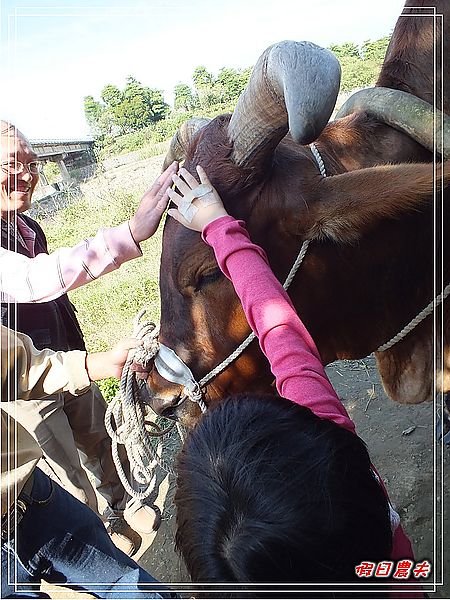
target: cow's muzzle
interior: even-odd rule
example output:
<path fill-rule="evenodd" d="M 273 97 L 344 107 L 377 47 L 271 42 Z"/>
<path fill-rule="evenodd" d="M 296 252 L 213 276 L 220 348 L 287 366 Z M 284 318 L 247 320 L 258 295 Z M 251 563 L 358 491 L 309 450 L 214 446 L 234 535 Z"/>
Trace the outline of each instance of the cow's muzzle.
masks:
<path fill-rule="evenodd" d="M 159 343 L 159 350 L 154 359 L 154 366 L 160 375 L 169 382 L 178 384 L 183 386 L 183 399 L 189 399 L 193 401 L 198 401 L 202 394 L 199 383 L 196 380 L 190 369 L 173 350 L 161 343 Z"/>
<path fill-rule="evenodd" d="M 169 394 L 165 393 L 163 398 L 156 396 L 147 382 L 146 393 L 143 394 L 145 402 L 150 405 L 155 412 L 160 415 L 169 418 L 175 419 L 178 412 L 178 407 L 183 404 L 187 399 L 198 404 L 202 412 L 206 412 L 206 406 L 202 398 L 202 393 L 200 385 L 195 378 L 191 370 L 177 354 L 170 348 L 160 342 L 158 351 L 153 360 L 153 366 L 157 373 L 162 379 L 171 383 L 175 384 L 173 393 Z"/>

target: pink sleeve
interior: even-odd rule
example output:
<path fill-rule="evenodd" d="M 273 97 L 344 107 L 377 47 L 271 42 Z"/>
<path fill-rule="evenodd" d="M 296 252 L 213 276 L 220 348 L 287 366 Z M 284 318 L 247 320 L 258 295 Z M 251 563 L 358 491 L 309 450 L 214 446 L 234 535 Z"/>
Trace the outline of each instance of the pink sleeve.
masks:
<path fill-rule="evenodd" d="M 297 314 L 288 296 L 270 268 L 264 251 L 252 243 L 242 223 L 237 221 L 233 217 L 227 216 L 213 221 L 203 230 L 203 239 L 213 247 L 219 265 L 224 274 L 231 280 L 241 301 L 248 323 L 257 336 L 262 350 L 269 360 L 279 394 L 283 397 L 309 408 L 319 417 L 331 420 L 350 431 L 355 432 L 354 424 L 336 394 L 325 372 L 317 349 L 313 340 Z"/>
<path fill-rule="evenodd" d="M 133 239 L 127 222 L 116 227 L 100 229 L 96 236 L 85 240 L 72 248 L 62 248 L 50 254 L 42 253 L 30 258 L 9 250 L 0 249 L 0 294 L 2 302 L 45 302 L 61 296 L 65 292 L 75 289 L 119 267 L 122 263 L 142 255 L 141 251 Z"/>

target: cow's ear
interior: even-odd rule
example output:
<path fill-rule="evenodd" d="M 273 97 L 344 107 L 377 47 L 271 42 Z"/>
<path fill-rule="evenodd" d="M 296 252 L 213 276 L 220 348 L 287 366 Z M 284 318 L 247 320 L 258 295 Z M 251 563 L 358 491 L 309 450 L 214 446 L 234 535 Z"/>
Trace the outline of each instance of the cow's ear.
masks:
<path fill-rule="evenodd" d="M 354 242 L 381 220 L 401 218 L 404 214 L 420 210 L 429 205 L 433 200 L 434 181 L 436 180 L 436 189 L 448 186 L 450 182 L 450 161 L 445 161 L 443 166 L 424 163 L 381 166 L 358 170 L 322 179 L 316 189 L 318 196 L 317 201 L 311 206 L 307 225 L 304 234 L 307 239 L 331 239 L 341 242 Z"/>

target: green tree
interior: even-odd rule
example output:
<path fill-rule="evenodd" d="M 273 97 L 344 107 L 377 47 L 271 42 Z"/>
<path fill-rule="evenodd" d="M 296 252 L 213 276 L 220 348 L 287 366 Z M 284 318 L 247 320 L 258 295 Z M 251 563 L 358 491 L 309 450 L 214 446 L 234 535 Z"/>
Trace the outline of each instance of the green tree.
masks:
<path fill-rule="evenodd" d="M 231 68 L 222 68 L 217 77 L 215 85 L 220 87 L 221 95 L 221 101 L 225 103 L 236 102 L 247 84 L 252 69 L 238 70 Z"/>
<path fill-rule="evenodd" d="M 114 123 L 113 115 L 108 107 L 97 101 L 91 96 L 86 96 L 84 99 L 84 107 L 85 117 L 93 136 L 98 137 L 111 134 Z"/>
<path fill-rule="evenodd" d="M 110 106 L 108 107 L 114 108 L 120 104 L 123 99 L 122 94 L 118 87 L 112 84 L 108 84 L 104 86 L 101 92 L 101 98 L 105 105 Z"/>
<path fill-rule="evenodd" d="M 221 92 L 220 87 L 216 85 L 213 75 L 203 66 L 199 66 L 194 69 L 192 77 L 194 84 L 196 94 L 200 107 L 201 108 L 207 110 L 220 103 Z"/>
<path fill-rule="evenodd" d="M 160 90 L 149 88 L 147 88 L 146 96 L 149 107 L 150 112 L 152 115 L 152 122 L 156 122 L 164 118 L 168 115 L 170 111 L 170 107 L 164 100 L 163 92 Z"/>
<path fill-rule="evenodd" d="M 48 184 L 51 184 L 62 179 L 61 171 L 57 163 L 52 161 L 49 161 L 44 163 L 43 167 L 43 171 Z"/>
<path fill-rule="evenodd" d="M 374 84 L 379 66 L 375 63 L 371 61 L 364 61 L 359 58 L 347 57 L 342 57 L 340 60 L 342 72 L 341 81 L 341 90 L 345 92 L 351 91 L 360 88 L 371 86 Z"/>
<path fill-rule="evenodd" d="M 85 97 L 85 110 L 86 118 L 95 136 L 110 135 L 118 131 L 122 133 L 130 133 L 138 130 L 162 119 L 169 113 L 169 107 L 165 102 L 161 91 L 144 86 L 135 78 L 131 76 L 126 79 L 125 89 L 121 90 L 116 86 L 111 84 L 105 85 L 101 92 L 102 103 L 98 102 L 91 96 Z"/>
<path fill-rule="evenodd" d="M 391 36 L 389 35 L 374 41 L 366 40 L 362 45 L 361 49 L 362 55 L 364 60 L 371 60 L 381 65 L 384 59 L 389 42 Z"/>
<path fill-rule="evenodd" d="M 182 83 L 178 83 L 174 88 L 174 108 L 177 110 L 181 110 L 187 112 L 195 110 L 198 104 L 197 98 L 192 90 L 189 85 Z"/>
<path fill-rule="evenodd" d="M 208 72 L 204 66 L 199 66 L 194 69 L 194 74 L 193 72 L 192 78 L 194 85 L 197 90 L 203 87 L 211 87 L 214 83 L 214 78 L 212 74 Z"/>
<path fill-rule="evenodd" d="M 328 48 L 333 51 L 340 61 L 342 70 L 341 90 L 347 92 L 355 89 L 374 85 L 378 76 L 390 38 L 390 35 L 374 41 L 367 40 L 362 45 L 360 49 L 352 42 L 347 42 L 339 45 L 335 44 Z"/>
<path fill-rule="evenodd" d="M 342 44 L 333 44 L 329 46 L 329 49 L 340 59 L 345 57 L 360 58 L 360 55 L 358 47 L 355 43 L 351 42 L 346 42 Z"/>

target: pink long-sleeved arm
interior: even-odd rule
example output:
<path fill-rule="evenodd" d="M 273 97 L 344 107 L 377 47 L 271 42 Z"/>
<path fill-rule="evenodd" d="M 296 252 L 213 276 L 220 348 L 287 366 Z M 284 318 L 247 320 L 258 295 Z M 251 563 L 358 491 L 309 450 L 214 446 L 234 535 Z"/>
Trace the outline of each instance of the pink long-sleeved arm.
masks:
<path fill-rule="evenodd" d="M 127 222 L 116 227 L 100 229 L 95 237 L 87 239 L 72 248 L 62 248 L 50 254 L 40 253 L 32 259 L 11 250 L 0 249 L 0 296 L 2 302 L 45 302 L 56 298 L 69 291 L 77 288 L 103 275 L 120 267 L 122 263 L 142 255 L 140 248 L 133 239 Z"/>
<path fill-rule="evenodd" d="M 351 431 L 355 431 L 354 424 L 336 394 L 325 372 L 317 349 L 313 340 L 297 314 L 287 294 L 271 270 L 263 250 L 251 242 L 243 224 L 232 217 L 226 216 L 213 221 L 203 230 L 203 239 L 213 247 L 219 265 L 224 274 L 231 280 L 240 299 L 249 324 L 257 336 L 262 350 L 270 362 L 271 368 L 276 380 L 277 389 L 281 396 L 309 408 L 319 417 L 331 420 Z"/>

